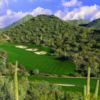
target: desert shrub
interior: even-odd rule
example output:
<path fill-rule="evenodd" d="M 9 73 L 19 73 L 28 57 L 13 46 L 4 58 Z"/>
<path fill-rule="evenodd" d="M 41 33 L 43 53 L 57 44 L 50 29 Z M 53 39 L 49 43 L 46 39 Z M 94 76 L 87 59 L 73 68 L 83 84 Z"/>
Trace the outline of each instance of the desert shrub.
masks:
<path fill-rule="evenodd" d="M 38 75 L 39 73 L 39 69 L 34 69 L 33 72 L 34 75 Z"/>

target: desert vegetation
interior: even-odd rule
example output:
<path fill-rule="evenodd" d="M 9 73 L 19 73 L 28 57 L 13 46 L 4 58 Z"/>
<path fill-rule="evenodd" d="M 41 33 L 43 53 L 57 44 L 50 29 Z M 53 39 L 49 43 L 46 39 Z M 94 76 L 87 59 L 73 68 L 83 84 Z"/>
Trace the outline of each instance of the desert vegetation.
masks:
<path fill-rule="evenodd" d="M 73 24 L 74 21 L 68 22 L 63 21 L 56 17 L 52 15 L 48 16 L 49 15 L 40 15 L 36 17 L 31 17 L 33 16 L 28 15 L 16 23 L 12 24 L 11 26 L 7 27 L 0 32 L 0 100 L 100 100 L 100 88 L 99 84 L 100 76 L 100 38 L 99 19 L 89 23 L 87 25 L 83 25 L 84 20 L 80 26 L 79 22 L 77 21 L 78 24 L 76 25 Z"/>
<path fill-rule="evenodd" d="M 91 70 L 89 66 L 88 68 L 88 72 L 86 84 L 84 86 L 83 91 L 80 92 L 82 93 L 76 92 L 77 93 L 70 91 L 71 92 L 65 91 L 64 91 L 62 87 L 65 85 L 57 84 L 52 84 L 46 81 L 41 81 L 30 80 L 29 76 L 25 72 L 22 76 L 21 73 L 23 73 L 19 70 L 22 70 L 17 66 L 19 66 L 17 60 L 15 64 L 9 64 L 10 68 L 9 70 L 7 59 L 5 60 L 6 56 L 7 57 L 5 52 L 4 51 L 0 51 L 0 62 L 1 60 L 0 66 L 1 64 L 0 68 L 4 67 L 3 68 L 5 72 L 1 71 L 0 78 L 0 96 L 1 100 L 33 100 L 48 100 L 49 97 L 49 100 L 99 100 L 99 80 L 97 80 L 95 91 L 91 93 L 90 90 L 91 90 L 90 83 L 90 72 Z M 71 86 L 67 86 L 71 88 L 73 87 Z M 86 80 L 85 78 L 84 82 Z M 66 83 L 67 85 L 67 82 Z"/>
<path fill-rule="evenodd" d="M 100 33 L 99 29 L 89 28 L 80 26 L 76 26 L 68 23 L 69 22 L 65 22 L 54 16 L 41 15 L 33 18 L 32 18 L 28 16 L 29 18 L 28 22 L 27 20 L 22 22 L 24 23 L 19 23 L 6 29 L 3 33 L 4 34 L 6 34 L 11 39 L 8 41 L 17 43 L 32 44 L 39 45 L 50 48 L 50 52 L 58 58 L 60 58 L 64 60 L 69 59 L 73 61 L 71 62 L 74 62 L 76 66 L 76 68 L 75 70 L 83 75 L 87 75 L 86 74 L 87 65 L 90 64 L 92 69 L 91 73 L 93 77 L 94 76 L 99 76 L 99 67 L 100 63 L 99 56 L 100 52 L 99 51 L 99 33 Z M 100 19 L 96 20 L 99 21 L 99 20 Z M 26 17 L 25 18 L 26 20 Z"/>

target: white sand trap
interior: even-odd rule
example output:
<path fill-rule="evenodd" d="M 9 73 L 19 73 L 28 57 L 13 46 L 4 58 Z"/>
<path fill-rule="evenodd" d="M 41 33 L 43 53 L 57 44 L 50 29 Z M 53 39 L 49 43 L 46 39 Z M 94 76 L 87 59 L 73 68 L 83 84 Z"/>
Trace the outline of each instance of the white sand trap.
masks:
<path fill-rule="evenodd" d="M 39 50 L 36 48 L 35 48 L 31 50 L 34 51 L 34 52 Z"/>
<path fill-rule="evenodd" d="M 16 45 L 17 48 L 25 49 L 27 51 L 33 52 L 38 55 L 44 55 L 48 53 L 45 51 L 38 51 L 38 49 L 36 48 L 27 48 L 27 46 L 21 45 Z"/>
<path fill-rule="evenodd" d="M 48 53 L 44 51 L 40 51 L 39 52 L 35 52 L 33 53 L 40 55 L 44 55 Z"/>
<path fill-rule="evenodd" d="M 38 50 L 39 49 L 34 48 L 36 49 L 30 48 L 28 49 L 26 49 L 26 51 L 30 51 L 34 52 Z"/>
<path fill-rule="evenodd" d="M 47 54 L 47 52 L 43 51 L 39 52 L 42 54 Z"/>
<path fill-rule="evenodd" d="M 18 48 L 25 49 L 27 48 L 27 46 L 19 45 L 15 46 Z"/>
<path fill-rule="evenodd" d="M 33 52 L 36 54 L 40 55 L 42 53 L 38 52 Z"/>
<path fill-rule="evenodd" d="M 72 84 L 56 84 L 54 85 L 63 86 L 74 87 L 76 86 Z"/>
<path fill-rule="evenodd" d="M 31 49 L 24 49 L 27 51 L 34 51 Z"/>

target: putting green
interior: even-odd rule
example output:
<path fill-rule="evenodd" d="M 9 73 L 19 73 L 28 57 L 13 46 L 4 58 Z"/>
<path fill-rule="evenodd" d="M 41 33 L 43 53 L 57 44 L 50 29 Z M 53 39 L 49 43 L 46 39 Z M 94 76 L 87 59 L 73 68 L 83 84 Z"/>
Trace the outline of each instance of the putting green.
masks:
<path fill-rule="evenodd" d="M 74 74 L 75 72 L 74 73 L 75 65 L 70 61 L 63 61 L 57 60 L 54 56 L 46 55 L 38 55 L 32 52 L 28 51 L 24 50 L 26 49 L 16 48 L 16 45 L 15 44 L 7 43 L 0 43 L 0 49 L 2 49 L 6 51 L 7 51 L 8 55 L 8 60 L 9 62 L 13 62 L 13 63 L 17 60 L 19 63 L 20 64 L 24 65 L 26 69 L 30 70 L 31 68 L 31 70 L 35 69 L 39 69 L 40 72 L 52 74 L 59 74 L 57 75 L 68 74 L 66 75 L 70 74 Z M 39 49 L 39 50 L 48 52 L 50 51 L 46 48 L 44 48 L 39 46 L 31 45 L 27 45 L 29 46 L 25 45 L 28 47 L 33 48 L 31 47 L 35 48 Z"/>

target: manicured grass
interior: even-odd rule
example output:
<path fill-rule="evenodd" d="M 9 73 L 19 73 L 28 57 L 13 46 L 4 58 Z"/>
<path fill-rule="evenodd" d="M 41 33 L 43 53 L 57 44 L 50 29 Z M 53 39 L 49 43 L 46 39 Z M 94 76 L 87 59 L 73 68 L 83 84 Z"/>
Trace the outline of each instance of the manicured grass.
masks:
<path fill-rule="evenodd" d="M 84 78 L 58 78 L 50 77 L 36 76 L 32 76 L 28 78 L 30 79 L 28 80 L 30 80 L 34 81 L 32 80 L 36 81 L 34 80 L 41 81 L 47 81 L 51 83 L 64 84 L 72 84 L 76 86 L 74 87 L 65 87 L 64 85 L 63 89 L 66 91 L 80 92 L 83 92 L 83 88 L 85 84 L 86 86 L 86 79 Z M 96 79 L 91 79 L 91 92 L 93 93 L 95 89 L 96 83 Z M 100 86 L 99 88 L 99 95 L 100 93 Z"/>
<path fill-rule="evenodd" d="M 19 63 L 20 64 L 24 65 L 26 69 L 30 70 L 31 68 L 31 70 L 35 69 L 39 69 L 40 72 L 52 74 L 60 74 L 58 75 L 66 74 L 70 74 L 74 73 L 72 74 L 76 73 L 74 72 L 75 66 L 71 61 L 62 61 L 55 59 L 55 57 L 48 55 L 37 55 L 32 52 L 27 51 L 23 49 L 17 48 L 16 49 L 15 44 L 7 43 L 0 43 L 0 49 L 2 49 L 6 51 L 7 51 L 8 55 L 8 61 L 11 62 L 15 63 L 16 59 Z M 29 45 L 28 46 L 28 47 L 39 48 L 40 50 L 44 50 L 49 51 L 49 49 L 40 47 L 41 46 Z"/>
<path fill-rule="evenodd" d="M 16 49 L 15 44 L 5 43 L 0 43 L 0 49 L 4 49 L 3 50 L 7 51 L 8 55 L 8 61 L 11 62 L 15 63 L 16 59 L 19 63 L 20 64 L 24 65 L 27 70 L 34 69 L 39 69 L 40 72 L 52 74 L 56 74 L 60 75 L 65 74 L 72 74 L 76 73 L 74 71 L 75 65 L 70 61 L 60 61 L 56 59 L 55 58 L 55 57 L 48 55 L 37 55 L 32 52 L 27 51 L 23 49 L 17 48 Z M 51 83 L 64 84 L 72 84 L 77 86 L 74 87 L 63 87 L 64 90 L 67 91 L 79 92 L 83 92 L 83 88 L 86 83 L 86 79 L 78 78 L 60 78 L 48 77 L 36 76 L 32 76 L 28 78 L 33 81 L 37 80 L 40 81 L 47 81 Z M 38 48 L 40 50 L 44 50 L 48 52 L 49 52 L 49 49 L 48 48 L 44 48 L 39 46 L 32 45 L 28 45 L 28 47 L 32 48 L 32 47 L 34 48 Z M 96 81 L 97 80 L 93 79 L 91 81 L 91 91 L 94 92 L 95 86 L 96 85 Z M 100 88 L 99 90 L 99 95 L 100 93 Z"/>

